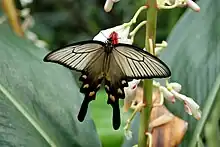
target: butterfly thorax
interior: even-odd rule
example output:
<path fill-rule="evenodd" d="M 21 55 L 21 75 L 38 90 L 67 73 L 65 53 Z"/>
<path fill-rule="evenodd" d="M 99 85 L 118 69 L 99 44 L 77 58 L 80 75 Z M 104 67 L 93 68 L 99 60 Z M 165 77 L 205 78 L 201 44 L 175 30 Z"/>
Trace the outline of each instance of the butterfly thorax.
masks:
<path fill-rule="evenodd" d="M 108 55 L 109 54 L 112 52 L 114 46 L 111 40 L 112 39 L 108 39 L 105 43 L 105 51 Z"/>
<path fill-rule="evenodd" d="M 110 35 L 109 37 L 113 45 L 119 44 L 118 43 L 118 33 L 117 33 L 113 31 Z"/>
<path fill-rule="evenodd" d="M 118 44 L 118 33 L 117 33 L 113 31 L 109 36 L 109 37 L 105 43 L 106 43 L 105 50 L 106 53 L 111 53 L 113 48 L 114 48 L 114 45 Z"/>

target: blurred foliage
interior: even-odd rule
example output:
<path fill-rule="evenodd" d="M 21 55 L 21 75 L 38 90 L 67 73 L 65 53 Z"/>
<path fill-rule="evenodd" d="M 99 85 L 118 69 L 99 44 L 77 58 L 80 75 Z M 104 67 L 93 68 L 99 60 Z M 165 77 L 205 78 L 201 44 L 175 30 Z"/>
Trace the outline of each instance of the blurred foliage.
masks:
<path fill-rule="evenodd" d="M 94 35 L 98 33 L 100 30 L 115 26 L 127 22 L 131 19 L 135 12 L 140 6 L 145 4 L 145 0 L 135 1 L 131 0 L 121 1 L 115 4 L 113 10 L 109 13 L 104 12 L 103 8 L 105 1 L 103 0 L 75 1 L 77 0 L 46 0 L 48 1 L 40 0 L 33 0 L 35 1 L 31 4 L 26 7 L 31 8 L 31 14 L 35 17 L 36 24 L 33 29 L 40 37 L 42 39 L 47 41 L 51 45 L 50 48 L 53 49 L 69 43 L 83 40 L 88 39 L 92 39 Z M 161 10 L 159 13 L 158 23 L 157 38 L 158 42 L 165 40 L 170 31 L 185 9 L 178 8 L 170 11 L 168 10 Z M 136 38 L 135 43 L 140 45 L 144 45 L 144 41 L 145 29 L 141 29 Z M 144 20 L 146 15 L 146 11 L 139 16 L 138 20 Z M 18 2 L 17 6 L 21 8 Z"/>
<path fill-rule="evenodd" d="M 43 49 L 39 49 L 28 40 L 20 38 L 14 34 L 7 24 L 0 24 L 0 76 L 1 74 L 0 83 L 0 146 L 3 147 L 15 146 L 34 147 L 50 147 L 52 143 L 45 140 L 52 140 L 54 144 L 53 146 L 68 147 L 72 146 L 79 147 L 96 147 L 101 146 L 94 123 L 88 115 L 84 123 L 80 123 L 76 118 L 83 96 L 78 92 L 76 83 L 72 76 L 71 72 L 64 68 L 56 65 L 45 64 L 42 60 L 47 51 Z"/>

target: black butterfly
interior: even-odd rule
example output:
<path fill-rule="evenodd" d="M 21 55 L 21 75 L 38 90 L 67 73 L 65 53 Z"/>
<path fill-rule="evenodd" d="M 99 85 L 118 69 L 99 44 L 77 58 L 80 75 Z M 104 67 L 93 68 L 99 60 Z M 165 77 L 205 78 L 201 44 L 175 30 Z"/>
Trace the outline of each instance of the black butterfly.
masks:
<path fill-rule="evenodd" d="M 108 39 L 104 42 L 92 40 L 86 41 L 78 42 L 56 50 L 49 53 L 44 59 L 45 62 L 52 62 L 60 64 L 72 70 L 80 71 L 82 74 L 79 80 L 83 82 L 79 92 L 86 94 L 81 107 L 78 116 L 78 120 L 82 122 L 84 119 L 87 112 L 89 102 L 95 99 L 97 91 L 100 89 L 102 81 L 108 95 L 108 99 L 107 103 L 111 105 L 113 109 L 113 128 L 117 130 L 120 126 L 120 119 L 119 98 L 124 99 L 125 95 L 124 91 L 124 87 L 128 87 L 128 80 L 135 79 L 140 79 L 163 78 L 171 76 L 171 72 L 165 63 L 156 57 L 138 47 L 132 45 L 126 44 L 118 43 L 117 33 L 113 32 Z"/>

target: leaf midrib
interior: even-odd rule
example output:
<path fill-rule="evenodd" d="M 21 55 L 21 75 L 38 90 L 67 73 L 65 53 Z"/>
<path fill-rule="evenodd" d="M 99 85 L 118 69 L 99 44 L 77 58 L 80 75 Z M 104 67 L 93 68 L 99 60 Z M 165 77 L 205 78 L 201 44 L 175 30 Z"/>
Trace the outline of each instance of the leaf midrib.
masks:
<path fill-rule="evenodd" d="M 2 92 L 5 96 L 16 108 L 30 123 L 39 133 L 47 142 L 51 147 L 57 147 L 56 143 L 52 140 L 49 136 L 42 128 L 33 116 L 31 116 L 19 102 L 10 94 L 6 88 L 4 88 L 4 87 L 0 82 L 0 91 L 2 91 Z"/>

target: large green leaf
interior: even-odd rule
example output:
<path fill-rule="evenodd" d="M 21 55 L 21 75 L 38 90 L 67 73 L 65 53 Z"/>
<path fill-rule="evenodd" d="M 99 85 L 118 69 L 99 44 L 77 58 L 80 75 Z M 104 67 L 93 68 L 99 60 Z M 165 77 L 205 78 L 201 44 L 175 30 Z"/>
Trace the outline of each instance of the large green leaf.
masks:
<path fill-rule="evenodd" d="M 187 11 L 177 24 L 171 33 L 168 39 L 168 48 L 162 53 L 161 58 L 163 60 L 168 64 L 171 69 L 172 73 L 171 81 L 175 81 L 179 82 L 182 86 L 182 93 L 193 98 L 201 107 L 203 109 L 206 104 L 209 106 L 205 109 L 209 111 L 204 111 L 203 115 L 206 119 L 212 105 L 216 99 L 216 96 L 214 96 L 209 92 L 213 92 L 213 88 L 218 89 L 215 85 L 219 86 L 219 83 L 216 84 L 217 78 L 220 74 L 220 17 L 220 10 L 219 8 L 220 4 L 220 0 L 200 0 L 198 4 L 200 5 L 201 9 L 200 13 L 196 13 L 191 10 L 187 10 Z M 189 122 L 188 130 L 183 142 L 181 146 L 189 146 L 189 143 L 193 136 L 197 135 L 199 134 L 193 134 L 198 122 L 193 117 L 188 115 L 184 110 L 182 103 L 176 103 L 174 104 L 169 104 L 169 109 L 175 114 L 179 116 L 188 122 Z M 137 142 L 137 134 L 134 133 L 133 141 L 131 140 L 129 145 L 125 140 L 124 146 L 130 147 L 132 143 Z M 138 120 L 133 127 L 133 129 L 138 129 Z"/>
<path fill-rule="evenodd" d="M 53 64 L 43 62 L 42 60 L 48 51 L 36 47 L 29 41 L 16 37 L 7 24 L 1 24 L 0 27 L 0 77 L 0 146 L 2 147 L 6 146 L 43 147 L 47 147 L 51 146 L 56 147 L 97 147 L 101 146 L 93 121 L 88 116 L 83 123 L 79 123 L 76 118 L 83 96 L 78 92 L 79 90 L 71 73 L 63 67 Z"/>

